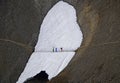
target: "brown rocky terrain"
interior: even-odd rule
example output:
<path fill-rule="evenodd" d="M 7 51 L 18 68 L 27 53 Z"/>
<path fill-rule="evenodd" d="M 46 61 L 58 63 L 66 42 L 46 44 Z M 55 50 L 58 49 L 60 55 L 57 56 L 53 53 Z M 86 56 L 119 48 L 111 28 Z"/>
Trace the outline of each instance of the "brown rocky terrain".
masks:
<path fill-rule="evenodd" d="M 63 0 L 74 6 L 77 12 L 78 22 L 80 26 L 84 36 L 84 39 L 82 45 L 76 52 L 76 54 L 72 60 L 69 64 L 58 76 L 54 78 L 49 82 L 47 83 L 120 83 L 120 0 Z M 34 47 L 36 43 L 39 31 L 39 28 L 44 18 L 44 17 L 52 6 L 59 0 L 0 0 L 0 83 L 15 83 L 19 77 L 19 76 L 23 70 L 30 56 L 34 49 Z M 36 81 L 32 80 L 32 81 L 27 83 L 37 83 Z"/>

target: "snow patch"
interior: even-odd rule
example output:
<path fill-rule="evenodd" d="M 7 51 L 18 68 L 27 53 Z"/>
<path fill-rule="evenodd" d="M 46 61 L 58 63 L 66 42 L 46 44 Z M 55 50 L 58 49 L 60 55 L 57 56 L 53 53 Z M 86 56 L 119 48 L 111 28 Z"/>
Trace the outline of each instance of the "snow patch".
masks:
<path fill-rule="evenodd" d="M 49 53 L 43 52 L 34 52 L 31 56 L 25 68 L 23 73 L 21 75 L 18 82 L 16 83 L 22 83 L 27 79 L 32 77 L 38 74 L 39 73 L 41 72 L 39 71 L 44 71 L 44 69 L 49 76 L 48 77 L 49 80 L 59 74 L 61 71 L 62 70 L 66 67 L 68 62 L 71 60 L 75 53 L 73 52 L 59 52 L 61 53 L 57 52 L 59 53 L 55 52 L 57 53 L 47 52 Z"/>
<path fill-rule="evenodd" d="M 44 19 L 42 24 L 41 27 L 39 36 L 37 44 L 35 47 L 35 51 L 52 51 L 53 46 L 54 47 L 61 48 L 62 46 L 63 50 L 68 51 L 73 51 L 77 49 L 77 48 L 81 46 L 80 45 L 82 41 L 82 33 L 81 33 L 79 25 L 77 23 L 76 16 L 76 12 L 74 8 L 72 8 L 74 7 L 65 2 L 61 1 L 57 3 L 48 13 Z"/>
<path fill-rule="evenodd" d="M 74 7 L 65 2 L 61 1 L 59 1 L 48 13 L 44 19 L 40 29 L 40 33 L 38 39 L 38 41 L 35 47 L 35 52 L 33 52 L 24 70 L 20 76 L 17 82 L 18 83 L 22 83 L 28 79 L 29 78 L 33 77 L 42 71 L 46 71 L 46 72 L 49 76 L 48 78 L 49 80 L 58 75 L 68 64 L 74 55 L 75 53 L 74 51 L 80 47 L 81 43 L 83 38 L 82 33 L 78 24 L 77 23 L 76 12 L 74 8 Z M 53 48 L 56 48 L 60 50 L 58 51 L 60 52 L 52 52 L 53 50 Z M 60 48 L 62 48 L 62 52 L 60 49 Z"/>

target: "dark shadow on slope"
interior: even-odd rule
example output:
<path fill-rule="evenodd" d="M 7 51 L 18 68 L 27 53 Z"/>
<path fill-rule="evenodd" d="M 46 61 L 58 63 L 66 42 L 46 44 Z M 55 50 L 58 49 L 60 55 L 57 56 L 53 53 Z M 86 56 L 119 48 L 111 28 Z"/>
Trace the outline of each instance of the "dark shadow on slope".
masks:
<path fill-rule="evenodd" d="M 48 75 L 45 71 L 41 71 L 40 73 L 33 77 L 28 79 L 28 80 L 23 83 L 45 83 L 50 80 L 48 80 Z"/>

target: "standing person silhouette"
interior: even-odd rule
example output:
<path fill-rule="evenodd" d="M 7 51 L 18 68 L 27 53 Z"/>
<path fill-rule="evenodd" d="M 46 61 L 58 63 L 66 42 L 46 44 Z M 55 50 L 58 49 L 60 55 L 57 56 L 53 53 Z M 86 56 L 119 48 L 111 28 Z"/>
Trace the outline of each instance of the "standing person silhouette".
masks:
<path fill-rule="evenodd" d="M 55 52 L 57 52 L 57 48 L 55 48 Z"/>
<path fill-rule="evenodd" d="M 53 48 L 53 53 L 54 51 L 54 46 Z"/>
<path fill-rule="evenodd" d="M 63 49 L 63 48 L 60 48 L 62 53 Z"/>

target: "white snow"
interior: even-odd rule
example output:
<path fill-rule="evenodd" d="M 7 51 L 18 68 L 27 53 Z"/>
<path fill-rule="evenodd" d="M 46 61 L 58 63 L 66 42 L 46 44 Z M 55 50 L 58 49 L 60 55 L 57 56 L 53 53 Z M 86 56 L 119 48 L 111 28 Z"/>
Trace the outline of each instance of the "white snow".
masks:
<path fill-rule="evenodd" d="M 44 19 L 42 24 L 41 26 L 40 33 L 38 39 L 38 41 L 35 47 L 35 52 L 33 52 L 24 70 L 20 76 L 17 82 L 18 83 L 22 83 L 28 79 L 29 78 L 34 77 L 34 76 L 42 71 L 46 71 L 46 72 L 49 76 L 48 78 L 49 80 L 58 75 L 68 64 L 74 55 L 75 53 L 74 51 L 80 47 L 82 40 L 83 36 L 79 26 L 77 23 L 76 12 L 73 6 L 72 6 L 65 2 L 61 1 L 59 1 L 48 13 Z M 55 48 L 59 49 L 59 52 L 52 52 L 53 48 Z M 60 53 L 60 48 L 63 48 L 63 51 L 61 52 Z"/>
<path fill-rule="evenodd" d="M 46 72 L 49 76 L 48 80 L 49 78 L 50 80 L 53 76 L 54 77 L 62 71 L 60 70 L 62 70 L 66 67 L 68 63 L 72 58 L 74 56 L 74 52 L 60 52 L 60 53 L 58 52 L 54 53 L 50 52 L 46 53 L 47 52 L 34 52 L 30 58 L 25 68 L 23 73 L 22 73 L 20 77 L 19 82 L 16 83 L 22 83 L 27 79 L 34 76 L 39 73 L 40 73 L 40 71 L 46 70 Z"/>
<path fill-rule="evenodd" d="M 80 45 L 82 40 L 82 34 L 80 30 L 80 28 L 76 21 L 77 21 L 76 18 L 76 12 L 74 8 L 72 8 L 74 7 L 65 2 L 61 1 L 57 3 L 48 13 L 44 19 L 42 24 L 41 27 L 39 36 L 37 44 L 35 48 L 35 51 L 52 51 L 53 46 L 54 47 L 61 48 L 61 47 L 65 50 L 69 51 L 73 51 L 77 49 L 77 48 L 81 46 Z"/>

